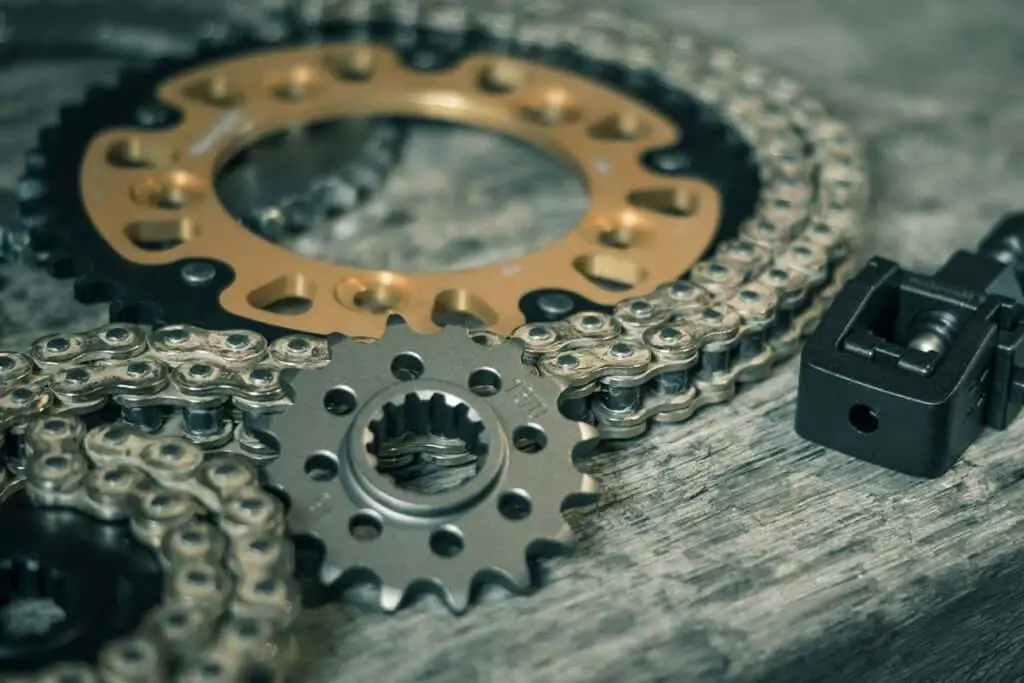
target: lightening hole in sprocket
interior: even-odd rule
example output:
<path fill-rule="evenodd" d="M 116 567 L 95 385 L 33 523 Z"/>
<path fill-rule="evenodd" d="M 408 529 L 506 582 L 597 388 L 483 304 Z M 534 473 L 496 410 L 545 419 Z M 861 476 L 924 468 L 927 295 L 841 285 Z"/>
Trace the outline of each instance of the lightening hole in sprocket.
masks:
<path fill-rule="evenodd" d="M 502 493 L 498 500 L 498 506 L 499 512 L 502 516 L 510 521 L 519 521 L 528 518 L 532 512 L 532 503 L 527 493 L 521 490 L 513 490 Z"/>
<path fill-rule="evenodd" d="M 650 190 L 636 191 L 629 194 L 628 201 L 634 207 L 667 216 L 680 218 L 689 217 L 695 214 L 699 208 L 696 195 L 688 190 L 677 188 L 666 188 Z"/>
<path fill-rule="evenodd" d="M 543 450 L 547 445 L 547 436 L 542 428 L 536 425 L 521 425 L 513 430 L 512 437 L 513 444 L 518 451 L 529 454 L 534 454 Z"/>
<path fill-rule="evenodd" d="M 367 81 L 373 76 L 374 70 L 373 55 L 369 50 L 358 48 L 344 50 L 329 56 L 324 60 L 324 65 L 335 78 L 346 81 L 355 82 Z"/>
<path fill-rule="evenodd" d="M 256 308 L 279 315 L 300 315 L 310 310 L 316 290 L 315 284 L 311 279 L 301 275 L 292 275 L 280 277 L 259 287 L 251 292 L 247 297 L 249 304 Z"/>
<path fill-rule="evenodd" d="M 323 402 L 325 410 L 333 415 L 342 416 L 351 414 L 356 408 L 358 401 L 357 397 L 354 391 L 348 387 L 340 386 L 327 391 L 324 396 Z"/>
<path fill-rule="evenodd" d="M 393 358 L 390 367 L 391 373 L 398 381 L 410 381 L 418 379 L 422 376 L 425 371 L 425 366 L 423 361 L 417 354 L 410 352 L 405 352 L 397 355 Z"/>
<path fill-rule="evenodd" d="M 217 108 L 229 108 L 240 104 L 244 99 L 239 89 L 226 77 L 220 74 L 215 74 L 195 81 L 186 86 L 183 92 L 187 98 Z"/>
<path fill-rule="evenodd" d="M 572 264 L 576 271 L 599 288 L 610 291 L 627 291 L 636 287 L 647 279 L 647 270 L 639 264 L 629 259 L 610 254 L 585 254 L 574 259 Z"/>
<path fill-rule="evenodd" d="M 434 531 L 431 535 L 429 543 L 431 550 L 438 556 L 444 558 L 453 558 L 461 554 L 465 546 L 464 539 L 460 531 L 456 528 L 449 526 Z"/>
<path fill-rule="evenodd" d="M 184 218 L 173 220 L 154 220 L 133 222 L 127 226 L 125 233 L 128 238 L 135 246 L 146 251 L 166 251 L 179 246 L 190 240 L 195 239 L 199 234 L 198 226 L 190 219 Z"/>
<path fill-rule="evenodd" d="M 107 158 L 108 162 L 115 166 L 125 168 L 146 168 L 151 169 L 169 166 L 175 162 L 175 156 L 171 151 L 140 136 L 130 136 L 113 142 L 108 149 Z"/>
<path fill-rule="evenodd" d="M 397 289 L 383 284 L 376 284 L 356 293 L 353 298 L 354 305 L 361 310 L 380 315 L 387 313 L 395 309 L 399 304 L 402 297 Z"/>
<path fill-rule="evenodd" d="M 502 385 L 501 375 L 495 370 L 491 368 L 479 368 L 470 373 L 468 380 L 468 385 L 471 391 L 475 394 L 482 397 L 488 397 L 496 395 L 501 391 Z"/>
<path fill-rule="evenodd" d="M 367 450 L 375 459 L 377 472 L 389 478 L 398 489 L 420 494 L 438 494 L 459 488 L 474 478 L 482 469 L 489 450 L 489 437 L 480 416 L 474 408 L 456 395 L 438 391 L 423 390 L 408 393 L 385 404 L 368 426 Z"/>
<path fill-rule="evenodd" d="M 498 61 L 481 69 L 478 78 L 480 89 L 484 92 L 491 94 L 504 94 L 512 92 L 522 86 L 525 80 L 524 70 L 509 62 Z"/>
<path fill-rule="evenodd" d="M 339 470 L 339 465 L 336 457 L 325 453 L 317 453 L 307 457 L 304 467 L 305 473 L 311 480 L 319 482 L 326 482 L 336 480 Z"/>
<path fill-rule="evenodd" d="M 367 511 L 363 511 L 356 514 L 350 519 L 349 526 L 349 532 L 352 537 L 359 541 L 367 542 L 375 540 L 381 536 L 383 529 L 383 525 L 381 519 L 375 513 Z"/>

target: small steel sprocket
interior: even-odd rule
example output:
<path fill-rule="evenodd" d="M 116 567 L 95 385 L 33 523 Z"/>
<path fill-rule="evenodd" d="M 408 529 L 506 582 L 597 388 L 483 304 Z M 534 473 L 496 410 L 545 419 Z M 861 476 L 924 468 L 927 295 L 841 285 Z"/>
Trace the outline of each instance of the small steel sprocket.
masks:
<path fill-rule="evenodd" d="M 572 458 L 596 443 L 591 426 L 565 418 L 558 410 L 559 383 L 537 375 L 521 364 L 519 344 L 484 334 L 471 338 L 464 328 L 449 327 L 436 335 L 419 335 L 403 325 L 391 325 L 378 343 L 341 340 L 332 347 L 332 363 L 316 372 L 296 372 L 282 379 L 292 395 L 294 407 L 269 419 L 266 435 L 281 454 L 267 469 L 271 484 L 288 496 L 290 529 L 314 537 L 324 546 L 320 579 L 336 588 L 364 582 L 380 584 L 380 608 L 393 612 L 416 593 L 436 593 L 455 614 L 467 609 L 475 588 L 487 580 L 521 593 L 531 585 L 530 560 L 539 553 L 566 549 L 572 536 L 562 515 L 564 509 L 596 500 L 596 483 L 576 469 Z M 409 449 L 394 446 L 418 437 L 462 442 L 476 469 L 474 476 L 445 491 L 411 491 L 396 473 L 409 463 Z M 468 460 L 445 453 L 421 453 L 420 458 L 439 460 L 453 470 Z"/>

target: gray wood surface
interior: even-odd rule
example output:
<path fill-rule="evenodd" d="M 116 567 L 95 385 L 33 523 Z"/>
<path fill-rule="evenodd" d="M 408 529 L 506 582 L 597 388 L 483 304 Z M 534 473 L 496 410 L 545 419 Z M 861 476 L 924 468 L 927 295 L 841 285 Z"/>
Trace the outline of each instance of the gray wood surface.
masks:
<path fill-rule="evenodd" d="M 663 427 L 620 451 L 597 455 L 583 465 L 607 490 L 602 502 L 571 517 L 582 540 L 574 556 L 543 564 L 544 587 L 525 599 L 490 591 L 470 614 L 455 619 L 430 599 L 389 618 L 344 605 L 311 610 L 302 618 L 302 679 L 313 682 L 628 681 L 1015 681 L 1024 678 L 1020 629 L 1024 459 L 1018 447 L 1024 424 L 984 437 L 948 476 L 938 481 L 913 480 L 801 442 L 791 431 L 797 366 L 791 362 L 769 381 L 682 427 Z M 868 137 L 876 191 L 871 249 L 918 268 L 933 268 L 954 248 L 970 245 L 1003 211 L 1021 207 L 1024 191 L 1024 8 L 1018 0 L 732 0 L 636 0 L 633 4 L 679 26 L 729 38 L 802 79 Z M 404 163 L 383 193 L 354 218 L 345 250 L 366 265 L 384 265 L 383 254 L 418 267 L 504 254 L 543 239 L 539 230 L 523 234 L 517 226 L 566 226 L 582 200 L 554 167 L 506 144 L 479 135 L 423 128 L 411 140 Z M 0 187 L 11 188 L 32 130 L 85 80 L 112 72 L 113 64 L 44 65 L 0 75 Z M 102 310 L 71 303 L 69 288 L 21 268 L 3 268 L 0 317 L 6 347 L 53 329 L 86 327 L 102 320 Z M 447 252 L 441 240 L 457 240 L 458 253 Z"/>

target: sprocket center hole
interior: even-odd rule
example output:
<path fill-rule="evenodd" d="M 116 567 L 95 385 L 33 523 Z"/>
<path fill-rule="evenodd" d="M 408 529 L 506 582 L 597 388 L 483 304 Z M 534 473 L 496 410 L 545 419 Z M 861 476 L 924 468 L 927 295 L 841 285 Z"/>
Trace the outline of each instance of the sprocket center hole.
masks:
<path fill-rule="evenodd" d="M 405 394 L 402 398 L 385 404 L 376 417 L 370 422 L 367 449 L 376 458 L 376 471 L 386 476 L 400 489 L 419 494 L 438 494 L 461 487 L 476 476 L 487 457 L 489 444 L 483 422 L 478 413 L 466 402 L 454 395 L 435 391 L 418 391 Z"/>
<path fill-rule="evenodd" d="M 29 558 L 11 558 L 0 561 L 0 642 L 18 641 L 45 637 L 55 631 L 70 618 L 71 600 L 68 581 L 62 572 Z"/>
<path fill-rule="evenodd" d="M 229 159 L 215 179 L 216 192 L 229 213 L 251 230 L 293 252 L 322 261 L 371 270 L 386 270 L 404 273 L 459 270 L 490 265 L 538 250 L 569 233 L 589 209 L 589 194 L 582 176 L 570 165 L 527 142 L 477 128 L 448 122 L 411 119 L 400 121 L 407 131 L 398 166 L 387 144 L 360 146 L 358 140 L 369 132 L 368 120 L 337 119 L 259 139 Z M 377 297 L 366 295 L 368 306 L 377 305 Z"/>

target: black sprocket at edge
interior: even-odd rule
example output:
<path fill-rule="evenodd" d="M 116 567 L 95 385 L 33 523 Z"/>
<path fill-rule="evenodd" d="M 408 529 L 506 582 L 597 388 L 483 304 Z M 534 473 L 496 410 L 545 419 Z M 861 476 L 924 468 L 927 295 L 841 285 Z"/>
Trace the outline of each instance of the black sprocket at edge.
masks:
<path fill-rule="evenodd" d="M 212 60 L 310 42 L 367 40 L 394 45 L 411 68 L 446 68 L 459 59 L 477 52 L 501 52 L 575 72 L 640 100 L 672 120 L 685 135 L 674 147 L 650 150 L 643 161 L 654 172 L 700 177 L 717 186 L 723 197 L 723 216 L 717 240 L 736 236 L 740 223 L 752 214 L 760 186 L 752 150 L 716 112 L 683 91 L 667 86 L 656 72 L 631 70 L 621 65 L 593 59 L 569 45 L 546 49 L 507 42 L 480 31 L 454 35 L 378 22 L 363 26 L 333 22 L 309 27 L 287 29 L 281 37 L 270 38 L 253 33 L 237 34 L 228 41 L 206 41 L 190 58 L 167 58 L 140 69 L 125 70 L 117 86 L 91 88 L 82 102 L 63 109 L 58 123 L 41 131 L 37 147 L 29 156 L 19 187 L 21 216 L 35 259 L 57 278 L 74 278 L 74 297 L 84 303 L 109 302 L 111 321 L 156 325 L 187 323 L 214 329 L 248 328 L 274 338 L 294 331 L 245 318 L 221 309 L 219 295 L 235 277 L 227 263 L 209 260 L 215 275 L 201 284 L 191 284 L 182 277 L 183 261 L 156 266 L 130 263 L 115 252 L 92 225 L 81 199 L 78 171 L 91 138 L 107 128 L 129 126 L 158 128 L 174 125 L 181 115 L 154 97 L 159 84 L 173 75 Z M 548 289 L 529 293 L 519 303 L 528 321 L 547 319 L 539 305 L 539 295 L 556 291 Z M 574 300 L 575 310 L 608 310 L 571 292 L 565 292 Z"/>

